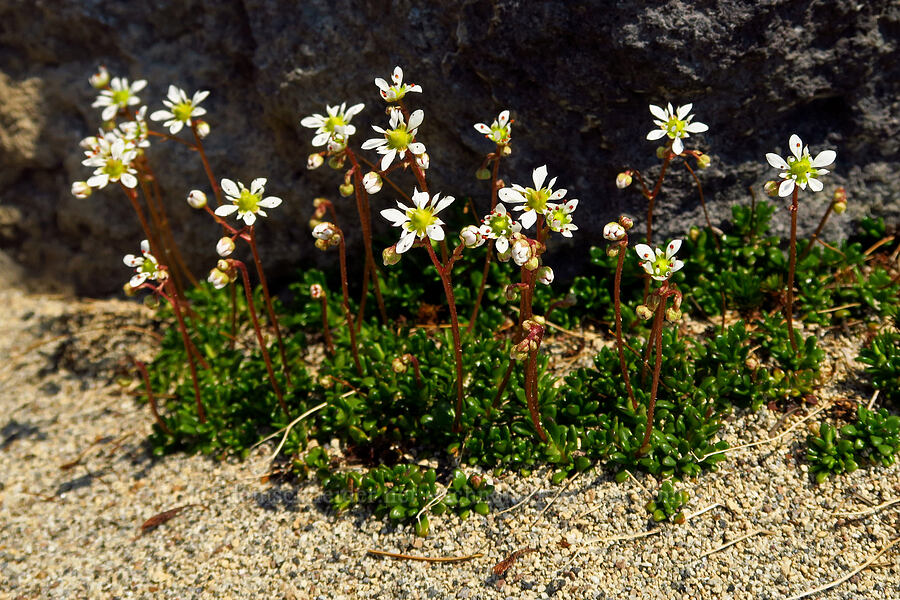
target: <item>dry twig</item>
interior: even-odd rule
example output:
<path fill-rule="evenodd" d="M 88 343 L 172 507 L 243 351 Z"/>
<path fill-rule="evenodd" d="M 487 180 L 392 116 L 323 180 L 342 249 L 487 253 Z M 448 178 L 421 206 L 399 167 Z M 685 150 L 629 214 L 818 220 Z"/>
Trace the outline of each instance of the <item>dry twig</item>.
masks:
<path fill-rule="evenodd" d="M 698 560 L 728 548 L 748 538 L 759 534 L 774 535 L 775 532 L 762 529 L 757 529 L 726 543 L 714 549 L 700 555 L 697 559 Z"/>
<path fill-rule="evenodd" d="M 860 572 L 872 564 L 883 554 L 889 550 L 900 541 L 900 537 L 893 540 L 886 546 L 876 554 L 856 568 L 845 575 L 823 586 L 802 593 L 791 597 L 787 600 L 799 600 L 803 598 L 811 596 L 820 592 L 828 590 L 841 584 Z"/>
<path fill-rule="evenodd" d="M 468 555 L 457 557 L 433 557 L 410 555 L 395 553 L 372 549 L 367 549 L 367 554 L 397 559 L 439 563 L 450 563 L 467 561 L 473 559 L 482 557 L 483 553 L 480 552 Z"/>

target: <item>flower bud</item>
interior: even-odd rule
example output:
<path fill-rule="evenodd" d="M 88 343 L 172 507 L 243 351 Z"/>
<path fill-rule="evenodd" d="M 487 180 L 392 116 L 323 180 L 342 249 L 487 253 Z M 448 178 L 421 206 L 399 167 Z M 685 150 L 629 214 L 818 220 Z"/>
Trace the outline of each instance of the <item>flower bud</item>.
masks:
<path fill-rule="evenodd" d="M 844 187 L 838 187 L 835 191 L 833 195 L 833 200 L 835 203 L 842 202 L 846 203 L 846 191 Z"/>
<path fill-rule="evenodd" d="M 485 240 L 481 234 L 478 227 L 474 225 L 469 225 L 460 230 L 460 239 L 466 248 L 475 248 L 481 246 Z"/>
<path fill-rule="evenodd" d="M 402 256 L 401 254 L 396 252 L 396 245 L 392 245 L 384 249 L 382 255 L 383 263 L 385 266 L 389 266 L 397 264 L 400 260 Z"/>
<path fill-rule="evenodd" d="M 752 370 L 756 370 L 759 366 L 759 362 L 756 358 L 752 357 L 748 357 L 745 361 L 745 365 L 747 369 Z"/>
<path fill-rule="evenodd" d="M 682 316 L 682 311 L 673 307 L 671 307 L 666 310 L 666 319 L 671 322 L 675 322 L 680 320 Z"/>
<path fill-rule="evenodd" d="M 408 366 L 401 357 L 397 357 L 392 360 L 392 369 L 395 373 L 400 374 L 404 373 L 408 370 Z"/>
<path fill-rule="evenodd" d="M 537 270 L 540 266 L 540 261 L 538 257 L 534 256 L 527 261 L 524 265 L 522 265 L 525 269 L 529 271 L 533 271 Z"/>
<path fill-rule="evenodd" d="M 187 201 L 190 206 L 195 209 L 203 209 L 207 204 L 207 198 L 206 194 L 202 191 L 198 190 L 192 190 L 187 197 Z"/>
<path fill-rule="evenodd" d="M 194 120 L 194 126 L 198 136 L 201 139 L 205 139 L 209 135 L 210 131 L 210 125 L 206 121 L 202 120 Z"/>
<path fill-rule="evenodd" d="M 833 211 L 837 214 L 842 214 L 846 211 L 847 203 L 843 201 L 839 201 L 834 203 L 833 207 Z"/>
<path fill-rule="evenodd" d="M 701 169 L 705 169 L 709 167 L 711 163 L 711 157 L 707 154 L 699 154 L 696 158 L 697 162 L 697 166 Z"/>
<path fill-rule="evenodd" d="M 342 153 L 341 155 L 329 158 L 328 163 L 329 167 L 335 170 L 339 170 L 343 168 L 345 161 L 345 157 Z"/>
<path fill-rule="evenodd" d="M 327 241 L 320 239 L 316 239 L 314 243 L 315 247 L 321 251 L 325 251 L 329 249 L 330 247 L 329 243 Z"/>
<path fill-rule="evenodd" d="M 477 170 L 475 175 L 477 179 L 482 180 L 489 180 L 491 177 L 491 171 L 485 168 Z"/>
<path fill-rule="evenodd" d="M 96 89 L 103 89 L 107 87 L 110 80 L 110 76 L 108 71 L 103 65 L 99 65 L 98 69 L 89 79 L 90 85 Z"/>
<path fill-rule="evenodd" d="M 511 155 L 512 151 L 511 147 L 507 144 L 502 147 L 501 151 L 501 155 L 505 157 L 507 157 Z"/>
<path fill-rule="evenodd" d="M 545 285 L 550 285 L 554 279 L 554 273 L 551 267 L 547 266 L 543 266 L 538 269 L 536 273 L 537 281 Z"/>
<path fill-rule="evenodd" d="M 778 197 L 778 190 L 779 186 L 778 182 L 772 180 L 768 180 L 764 185 L 764 190 L 767 195 L 771 197 Z"/>
<path fill-rule="evenodd" d="M 310 296 L 314 299 L 320 299 L 324 298 L 325 294 L 324 290 L 320 284 L 311 284 L 309 290 Z"/>
<path fill-rule="evenodd" d="M 336 237 L 340 236 L 339 230 L 336 225 L 330 222 L 322 222 L 313 229 L 312 234 L 315 239 L 330 243 Z"/>
<path fill-rule="evenodd" d="M 518 285 L 514 284 L 506 285 L 505 292 L 505 296 L 507 300 L 511 302 L 519 300 L 520 296 L 520 291 Z"/>
<path fill-rule="evenodd" d="M 619 219 L 619 224 L 627 231 L 633 227 L 634 223 L 633 219 L 627 216 L 623 215 Z"/>
<path fill-rule="evenodd" d="M 378 192 L 382 189 L 383 183 L 382 177 L 377 173 L 372 171 L 362 177 L 364 188 L 368 194 L 374 194 Z"/>
<path fill-rule="evenodd" d="M 99 150 L 99 142 L 97 136 L 90 136 L 83 139 L 79 142 L 79 146 L 84 149 L 89 151 L 95 155 Z"/>
<path fill-rule="evenodd" d="M 526 238 L 517 238 L 511 247 L 513 260 L 517 265 L 522 266 L 526 264 L 533 257 L 533 253 L 531 245 Z"/>
<path fill-rule="evenodd" d="M 325 389 L 331 389 L 334 385 L 334 378 L 330 375 L 324 375 L 320 377 L 318 382 L 320 386 L 321 386 Z"/>
<path fill-rule="evenodd" d="M 506 251 L 497 253 L 497 257 L 499 261 L 505 263 L 509 261 L 512 254 L 512 248 L 508 247 Z"/>
<path fill-rule="evenodd" d="M 658 159 L 664 159 L 668 150 L 665 146 L 659 146 L 656 150 L 656 154 Z"/>
<path fill-rule="evenodd" d="M 346 147 L 347 143 L 347 137 L 338 133 L 334 133 L 327 141 L 326 148 L 329 153 L 336 154 L 343 151 Z"/>
<path fill-rule="evenodd" d="M 630 171 L 626 171 L 618 174 L 616 178 L 616 186 L 620 189 L 626 188 L 631 185 L 633 179 L 632 175 Z"/>
<path fill-rule="evenodd" d="M 654 315 L 650 308 L 642 304 L 637 306 L 636 313 L 638 317 L 644 320 L 648 320 Z"/>
<path fill-rule="evenodd" d="M 235 248 L 235 243 L 230 237 L 224 236 L 217 241 L 216 247 L 216 251 L 219 256 L 224 257 L 228 257 L 234 252 Z"/>
<path fill-rule="evenodd" d="M 347 197 L 351 196 L 354 192 L 354 185 L 351 183 L 344 183 L 339 186 L 339 192 L 342 197 Z"/>
<path fill-rule="evenodd" d="M 319 153 L 313 153 L 308 156 L 307 161 L 307 170 L 314 170 L 320 167 L 324 162 L 324 157 Z"/>
<path fill-rule="evenodd" d="M 623 239 L 626 234 L 625 228 L 620 224 L 616 222 L 609 222 L 604 226 L 603 233 L 604 238 L 610 241 L 618 241 Z"/>
<path fill-rule="evenodd" d="M 612 258 L 617 257 L 620 251 L 620 245 L 614 245 L 606 248 L 606 253 L 608 257 Z"/>
<path fill-rule="evenodd" d="M 313 204 L 314 208 L 318 209 L 324 205 L 326 205 L 330 202 L 325 198 L 321 197 L 318 197 L 313 200 Z"/>
<path fill-rule="evenodd" d="M 132 297 L 136 295 L 136 290 L 131 286 L 130 282 L 126 282 L 123 286 L 123 291 L 127 297 Z"/>
<path fill-rule="evenodd" d="M 415 155 L 415 159 L 416 163 L 421 169 L 426 170 L 430 167 L 430 157 L 427 152 L 417 155 Z"/>
<path fill-rule="evenodd" d="M 700 230 L 697 226 L 692 226 L 689 230 L 688 234 L 688 238 L 693 242 L 697 241 L 700 235 Z"/>
<path fill-rule="evenodd" d="M 71 190 L 72 195 L 76 197 L 81 199 L 89 197 L 91 195 L 92 191 L 91 187 L 84 181 L 76 181 L 72 183 Z"/>
<path fill-rule="evenodd" d="M 228 273 L 216 267 L 210 271 L 207 281 L 213 285 L 215 289 L 221 289 L 228 285 L 231 281 L 231 278 Z"/>

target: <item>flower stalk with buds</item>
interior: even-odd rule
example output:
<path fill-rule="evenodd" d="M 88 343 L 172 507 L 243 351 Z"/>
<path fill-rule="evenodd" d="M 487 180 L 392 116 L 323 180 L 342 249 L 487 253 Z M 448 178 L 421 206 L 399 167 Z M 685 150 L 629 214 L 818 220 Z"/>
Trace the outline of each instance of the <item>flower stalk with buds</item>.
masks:
<path fill-rule="evenodd" d="M 628 396 L 633 410 L 637 411 L 638 405 L 632 388 L 624 352 L 624 343 L 622 333 L 621 298 L 621 280 L 625 256 L 628 246 L 628 236 L 627 231 L 633 227 L 633 220 L 625 216 L 621 216 L 618 222 L 610 222 L 604 228 L 603 232 L 604 238 L 614 243 L 608 249 L 609 254 L 613 252 L 617 255 L 617 265 L 615 274 L 613 295 L 614 299 L 615 327 L 616 342 L 620 365 Z"/>

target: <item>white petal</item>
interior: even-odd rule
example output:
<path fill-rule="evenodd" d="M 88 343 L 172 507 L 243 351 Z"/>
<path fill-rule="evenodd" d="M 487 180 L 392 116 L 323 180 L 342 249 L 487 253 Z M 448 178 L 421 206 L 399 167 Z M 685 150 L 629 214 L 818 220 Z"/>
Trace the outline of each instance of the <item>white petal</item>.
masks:
<path fill-rule="evenodd" d="M 679 106 L 676 112 L 678 119 L 683 120 L 687 117 L 690 112 L 692 108 L 692 103 L 690 103 L 685 105 Z"/>
<path fill-rule="evenodd" d="M 419 127 L 423 121 L 424 117 L 424 112 L 422 109 L 418 109 L 411 114 L 409 119 L 408 128 L 410 130 L 415 129 Z"/>
<path fill-rule="evenodd" d="M 316 147 L 324 146 L 327 143 L 331 136 L 331 132 L 323 132 L 314 136 L 312 141 L 312 145 Z"/>
<path fill-rule="evenodd" d="M 566 212 L 569 213 L 573 212 L 576 208 L 578 204 L 579 200 L 577 199 L 571 199 L 566 202 Z"/>
<path fill-rule="evenodd" d="M 87 179 L 86 183 L 91 187 L 100 189 L 108 185 L 109 179 L 109 175 L 101 173 L 93 176 Z"/>
<path fill-rule="evenodd" d="M 266 178 L 257 178 L 251 181 L 250 190 L 252 194 L 257 195 L 261 194 L 264 190 L 267 180 Z"/>
<path fill-rule="evenodd" d="M 436 224 L 432 224 L 426 228 L 426 232 L 428 237 L 436 241 L 441 241 L 445 239 L 445 235 L 444 231 L 440 225 Z"/>
<path fill-rule="evenodd" d="M 766 158 L 769 164 L 773 167 L 777 169 L 781 169 L 785 170 L 789 169 L 789 165 L 780 155 L 773 153 L 767 153 Z"/>
<path fill-rule="evenodd" d="M 509 122 L 510 112 L 509 110 L 504 110 L 499 114 L 498 119 L 498 125 L 503 128 Z"/>
<path fill-rule="evenodd" d="M 282 199 L 278 197 L 271 197 L 271 196 L 263 199 L 258 202 L 258 205 L 264 208 L 275 208 L 282 204 Z"/>
<path fill-rule="evenodd" d="M 251 226 L 255 223 L 256 219 L 256 215 L 251 212 L 247 212 L 242 215 L 242 217 L 247 226 Z"/>
<path fill-rule="evenodd" d="M 474 128 L 479 132 L 486 135 L 491 133 L 491 129 L 486 124 L 482 123 L 478 123 L 474 125 Z"/>
<path fill-rule="evenodd" d="M 240 191 L 238 187 L 235 182 L 229 179 L 223 178 L 220 183 L 221 189 L 228 195 L 236 198 L 240 196 Z"/>
<path fill-rule="evenodd" d="M 118 105 L 112 104 L 105 108 L 101 113 L 102 120 L 107 121 L 112 120 L 118 112 Z"/>
<path fill-rule="evenodd" d="M 365 141 L 361 146 L 362 149 L 367 150 L 376 148 L 385 145 L 387 142 L 387 140 L 383 138 L 372 138 Z"/>
<path fill-rule="evenodd" d="M 671 268 L 671 272 L 673 273 L 679 271 L 684 265 L 683 261 L 679 260 L 676 260 L 672 263 Z"/>
<path fill-rule="evenodd" d="M 405 213 L 397 209 L 393 208 L 388 208 L 390 209 L 385 209 L 380 212 L 381 216 L 390 221 L 391 221 L 393 226 L 399 226 L 408 220 Z"/>
<path fill-rule="evenodd" d="M 652 115 L 658 119 L 662 121 L 668 121 L 668 116 L 663 108 L 659 106 L 650 104 L 649 109 Z"/>
<path fill-rule="evenodd" d="M 137 267 L 142 264 L 144 259 L 142 257 L 138 257 L 132 254 L 127 254 L 129 255 L 124 256 L 123 261 L 126 266 L 133 267 Z"/>
<path fill-rule="evenodd" d="M 207 98 L 210 92 L 207 90 L 201 90 L 203 91 L 198 91 L 194 93 L 192 98 L 191 103 L 195 105 L 198 104 Z"/>
<path fill-rule="evenodd" d="M 147 280 L 148 274 L 144 273 L 140 273 L 135 275 L 130 279 L 129 284 L 132 288 L 137 288 Z"/>
<path fill-rule="evenodd" d="M 533 170 L 533 182 L 536 190 L 542 188 L 545 180 L 547 176 L 548 172 L 546 165 L 543 165 Z"/>
<path fill-rule="evenodd" d="M 812 166 L 817 168 L 824 167 L 828 166 L 832 164 L 836 158 L 836 152 L 831 150 L 826 150 L 819 153 L 812 162 Z"/>
<path fill-rule="evenodd" d="M 218 216 L 228 216 L 232 214 L 238 210 L 237 205 L 233 204 L 228 204 L 217 207 L 214 213 Z"/>
<path fill-rule="evenodd" d="M 708 131 L 709 127 L 705 124 L 700 122 L 695 122 L 689 123 L 685 126 L 686 131 L 693 133 L 700 133 Z"/>
<path fill-rule="evenodd" d="M 418 142 L 414 142 L 409 144 L 408 149 L 415 155 L 419 155 L 426 152 L 426 148 L 424 144 Z"/>
<path fill-rule="evenodd" d="M 684 148 L 683 142 L 681 137 L 676 137 L 673 142 L 672 146 L 672 150 L 674 154 L 679 155 L 683 152 Z"/>
<path fill-rule="evenodd" d="M 375 78 L 374 82 L 377 87 L 381 90 L 386 92 L 387 91 L 388 91 L 390 86 L 387 83 L 383 78 Z"/>
<path fill-rule="evenodd" d="M 422 89 L 420 85 L 416 84 L 411 84 L 407 86 L 406 91 L 409 92 L 416 92 L 421 93 Z"/>
<path fill-rule="evenodd" d="M 636 244 L 634 248 L 636 252 L 641 259 L 649 261 L 653 259 L 654 255 L 653 251 L 651 247 L 645 244 Z"/>
<path fill-rule="evenodd" d="M 785 179 L 779 186 L 778 191 L 779 197 L 785 197 L 791 194 L 794 190 L 795 184 L 793 179 Z"/>
<path fill-rule="evenodd" d="M 412 245 L 416 238 L 415 232 L 409 231 L 404 231 L 399 241 L 396 245 L 396 252 L 399 254 L 406 252 Z"/>
<path fill-rule="evenodd" d="M 525 198 L 517 191 L 512 188 L 504 188 L 499 190 L 498 194 L 501 200 L 507 203 L 514 204 L 521 203 L 525 202 Z"/>
<path fill-rule="evenodd" d="M 423 191 L 420 191 L 416 188 L 414 188 L 414 192 L 412 196 L 412 200 L 417 208 L 421 209 L 426 207 L 430 199 L 428 193 Z"/>
<path fill-rule="evenodd" d="M 136 177 L 129 173 L 125 172 L 120 176 L 120 180 L 123 185 L 128 188 L 132 189 L 136 187 L 138 183 Z"/>
<path fill-rule="evenodd" d="M 132 92 L 138 92 L 142 90 L 147 84 L 147 80 L 138 80 L 133 82 L 130 88 Z"/>
<path fill-rule="evenodd" d="M 533 210 L 528 210 L 530 211 L 524 212 L 520 220 L 523 227 L 526 228 L 530 228 L 535 222 L 537 217 L 537 213 Z"/>
<path fill-rule="evenodd" d="M 348 121 L 354 116 L 363 110 L 365 106 L 364 103 L 359 103 L 350 107 L 345 113 L 345 120 Z"/>
<path fill-rule="evenodd" d="M 174 135 L 181 131 L 184 125 L 183 121 L 177 120 L 173 120 L 164 124 L 169 127 L 170 134 Z"/>
<path fill-rule="evenodd" d="M 567 191 L 566 189 L 560 189 L 556 191 L 549 197 L 549 200 L 558 200 L 562 198 L 566 195 Z"/>
<path fill-rule="evenodd" d="M 402 83 L 403 76 L 403 72 L 400 66 L 396 66 L 392 74 L 392 79 L 397 86 Z"/>
<path fill-rule="evenodd" d="M 391 149 L 385 154 L 380 163 L 381 169 L 383 171 L 387 170 L 390 165 L 394 159 L 396 155 L 396 150 Z"/>
<path fill-rule="evenodd" d="M 789 142 L 790 150 L 794 156 L 799 160 L 802 156 L 802 142 L 798 135 L 794 134 L 790 136 Z"/>
<path fill-rule="evenodd" d="M 436 214 L 454 202 L 455 198 L 452 196 L 446 196 L 438 202 L 433 213 Z"/>
<path fill-rule="evenodd" d="M 678 239 L 669 242 L 666 249 L 666 255 L 667 259 L 671 259 L 679 250 L 682 244 L 682 240 Z"/>
<path fill-rule="evenodd" d="M 666 130 L 659 128 L 661 129 L 655 129 L 650 131 L 646 136 L 646 140 L 656 140 L 662 138 L 667 134 Z"/>
<path fill-rule="evenodd" d="M 808 181 L 809 188 L 814 192 L 820 192 L 823 188 L 823 184 L 817 179 L 813 178 L 809 178 Z"/>
<path fill-rule="evenodd" d="M 174 114 L 168 111 L 164 110 L 157 110 L 150 114 L 150 119 L 154 121 L 163 121 L 175 118 L 174 117 Z"/>
<path fill-rule="evenodd" d="M 317 128 L 323 125 L 324 119 L 321 115 L 315 114 L 315 115 L 304 117 L 300 122 L 301 126 L 309 128 Z"/>

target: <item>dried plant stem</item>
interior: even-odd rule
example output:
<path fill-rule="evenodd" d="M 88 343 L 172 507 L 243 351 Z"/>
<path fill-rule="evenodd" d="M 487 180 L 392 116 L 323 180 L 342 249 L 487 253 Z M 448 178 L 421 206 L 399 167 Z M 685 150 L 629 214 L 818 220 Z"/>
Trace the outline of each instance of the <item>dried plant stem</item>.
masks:
<path fill-rule="evenodd" d="M 627 235 L 620 243 L 617 261 L 617 266 L 614 281 L 614 301 L 615 323 L 615 332 L 620 365 L 628 396 L 634 411 L 637 411 L 638 405 L 631 384 L 624 352 L 622 329 L 621 304 L 621 279 L 624 263 L 624 257 L 628 247 L 628 240 Z"/>
<path fill-rule="evenodd" d="M 288 385 L 292 385 L 289 365 L 287 360 L 285 347 L 278 322 L 271 299 L 266 279 L 263 270 L 257 247 L 254 227 L 250 225 L 247 239 L 250 246 L 256 269 L 260 282 L 268 315 L 277 338 L 278 345 L 282 363 L 282 368 Z"/>
<path fill-rule="evenodd" d="M 482 557 L 483 553 L 478 553 L 456 557 L 433 557 L 409 555 L 372 549 L 367 549 L 367 553 L 369 554 L 391 558 L 416 561 L 442 563 L 462 562 Z"/>
<path fill-rule="evenodd" d="M 259 346 L 265 362 L 269 379 L 280 405 L 282 410 L 286 416 L 290 416 L 288 408 L 284 400 L 282 392 L 276 380 L 269 353 L 259 324 L 248 273 L 246 266 L 240 261 L 231 258 L 230 263 L 236 267 L 241 272 L 244 289 L 249 311 Z"/>
<path fill-rule="evenodd" d="M 648 201 L 647 218 L 647 245 L 652 244 L 652 219 L 655 200 L 660 192 L 663 181 L 672 156 L 670 150 L 671 146 L 671 142 L 667 147 L 658 179 L 652 191 L 647 196 Z"/>
<path fill-rule="evenodd" d="M 134 365 L 140 373 L 144 384 L 147 395 L 149 407 L 156 423 L 165 434 L 171 435 L 171 431 L 161 417 L 155 397 L 153 393 L 146 366 L 143 362 L 131 357 L 129 357 Z"/>
<path fill-rule="evenodd" d="M 794 352 L 798 353 L 798 348 L 795 336 L 793 321 L 793 290 L 796 262 L 796 247 L 797 225 L 798 199 L 798 189 L 795 185 L 792 196 L 792 203 L 790 208 L 791 220 L 791 232 L 789 252 L 789 266 L 787 286 L 786 317 L 788 326 L 790 343 Z"/>
<path fill-rule="evenodd" d="M 430 239 L 426 239 L 424 244 L 434 265 L 437 270 L 442 281 L 447 300 L 451 318 L 451 329 L 453 338 L 456 369 L 456 389 L 457 393 L 453 431 L 457 433 L 461 430 L 461 416 L 463 400 L 463 372 L 461 342 L 456 304 L 452 288 L 450 268 L 453 264 L 448 264 L 448 268 L 444 267 L 437 257 L 431 244 Z"/>
<path fill-rule="evenodd" d="M 851 578 L 875 562 L 878 558 L 896 545 L 900 540 L 900 536 L 891 541 L 876 554 L 848 573 L 841 577 L 825 585 L 791 597 L 787 600 L 798 600 L 832 588 L 837 586 Z"/>
<path fill-rule="evenodd" d="M 203 424 L 206 420 L 204 406 L 200 395 L 194 352 L 197 350 L 192 351 L 193 345 L 188 335 L 183 316 L 177 291 L 173 283 L 171 290 L 168 295 L 163 294 L 171 303 L 177 320 L 179 329 L 188 359 L 192 380 L 194 390 L 199 422 Z M 160 288 L 164 288 L 169 281 L 167 280 Z"/>
<path fill-rule="evenodd" d="M 351 350 L 355 366 L 359 375 L 363 374 L 362 366 L 359 357 L 356 336 L 356 332 L 353 315 L 349 303 L 349 288 L 346 261 L 346 250 L 343 233 L 342 231 L 337 234 L 340 238 L 339 247 L 339 259 L 342 287 L 342 304 L 347 322 L 349 333 L 351 340 Z"/>

